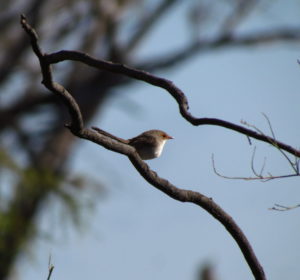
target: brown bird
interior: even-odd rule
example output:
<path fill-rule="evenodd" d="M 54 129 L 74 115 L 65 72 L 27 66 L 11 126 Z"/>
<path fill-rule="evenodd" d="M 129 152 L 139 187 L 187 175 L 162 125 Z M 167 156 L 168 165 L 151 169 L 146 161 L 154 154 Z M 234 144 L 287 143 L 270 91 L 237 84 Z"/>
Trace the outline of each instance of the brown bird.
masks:
<path fill-rule="evenodd" d="M 148 160 L 156 158 L 160 156 L 167 140 L 174 138 L 170 136 L 165 132 L 160 130 L 152 130 L 146 131 L 139 135 L 133 138 L 126 140 L 115 136 L 111 134 L 96 127 L 92 127 L 92 129 L 117 141 L 122 143 L 127 144 L 135 148 L 140 157 L 144 160 Z"/>

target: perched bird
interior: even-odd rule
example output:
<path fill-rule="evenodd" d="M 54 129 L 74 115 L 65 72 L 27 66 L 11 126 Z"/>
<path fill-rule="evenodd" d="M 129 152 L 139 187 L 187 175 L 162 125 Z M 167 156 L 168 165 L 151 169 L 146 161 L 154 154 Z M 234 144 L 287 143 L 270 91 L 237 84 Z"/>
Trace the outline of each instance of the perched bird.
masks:
<path fill-rule="evenodd" d="M 96 127 L 91 127 L 96 131 L 113 139 L 119 142 L 133 146 L 136 150 L 140 157 L 144 160 L 148 160 L 156 158 L 160 156 L 162 152 L 164 146 L 167 140 L 174 138 L 170 136 L 165 132 L 160 130 L 152 130 L 146 131 L 139 135 L 133 138 L 126 140 L 115 136 L 111 134 Z"/>

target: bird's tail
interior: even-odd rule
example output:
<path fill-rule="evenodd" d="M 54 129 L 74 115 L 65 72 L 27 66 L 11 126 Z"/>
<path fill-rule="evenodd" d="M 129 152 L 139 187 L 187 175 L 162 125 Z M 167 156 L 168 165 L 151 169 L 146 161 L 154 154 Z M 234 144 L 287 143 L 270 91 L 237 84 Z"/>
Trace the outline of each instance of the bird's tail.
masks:
<path fill-rule="evenodd" d="M 119 142 L 123 143 L 128 144 L 128 141 L 126 140 L 113 135 L 97 127 L 92 126 L 94 127 L 91 128 L 101 134 L 111 138 Z"/>

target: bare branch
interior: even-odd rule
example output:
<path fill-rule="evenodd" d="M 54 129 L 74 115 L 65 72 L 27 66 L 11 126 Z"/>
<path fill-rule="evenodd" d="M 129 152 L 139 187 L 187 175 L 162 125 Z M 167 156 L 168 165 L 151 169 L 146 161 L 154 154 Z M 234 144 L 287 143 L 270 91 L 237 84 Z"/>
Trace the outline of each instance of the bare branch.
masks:
<path fill-rule="evenodd" d="M 294 176 L 298 176 L 300 175 L 299 170 L 299 156 L 295 156 L 295 159 L 293 163 L 292 161 L 289 157 L 283 150 L 281 147 L 279 147 L 275 137 L 275 134 L 270 121 L 266 114 L 263 114 L 263 115 L 267 121 L 272 135 L 274 140 L 275 141 L 272 140 L 271 139 L 270 144 L 276 148 L 288 162 L 291 167 L 295 173 Z M 243 124 L 247 126 L 252 128 L 261 135 L 266 136 L 263 132 L 263 131 L 259 129 L 255 126 L 248 123 L 244 121 L 242 121 Z M 279 176 L 280 179 L 283 176 Z M 289 174 L 288 177 L 291 177 Z"/>
<path fill-rule="evenodd" d="M 215 164 L 214 155 L 212 155 L 212 163 L 213 169 L 215 174 L 220 177 L 225 179 L 238 180 L 243 180 L 247 181 L 256 180 L 260 180 L 263 182 L 264 182 L 275 179 L 280 179 L 293 177 L 300 176 L 299 174 L 292 174 L 284 175 L 272 176 L 270 173 L 269 176 L 263 176 L 260 172 L 260 174 L 255 171 L 255 169 L 252 169 L 255 176 L 256 177 L 252 177 L 234 176 L 227 176 L 220 173 L 217 169 Z"/>
<path fill-rule="evenodd" d="M 262 113 L 262 114 L 267 121 L 269 128 L 271 132 L 273 138 L 276 139 L 274 130 L 273 129 L 271 122 L 268 116 L 264 113 Z"/>
<path fill-rule="evenodd" d="M 51 255 L 49 256 L 48 269 L 48 275 L 47 280 L 50 280 L 52 273 L 54 269 L 54 266 L 51 261 Z"/>
<path fill-rule="evenodd" d="M 292 160 L 278 147 L 276 143 L 272 143 L 273 146 L 279 150 L 279 151 L 283 156 L 289 163 L 295 173 L 299 175 L 298 165 L 297 162 L 299 161 L 299 157 L 298 160 L 296 156 L 295 161 L 296 162 L 292 162 Z M 267 115 L 263 113 L 263 115 L 267 121 L 272 135 L 274 139 L 276 139 L 274 131 L 270 120 Z"/>
<path fill-rule="evenodd" d="M 31 41 L 32 48 L 34 52 L 39 59 L 40 64 L 43 77 L 42 83 L 51 91 L 56 94 L 59 95 L 69 110 L 72 120 L 72 124 L 69 126 L 71 130 L 80 131 L 83 127 L 83 122 L 81 113 L 78 105 L 72 95 L 68 93 L 66 89 L 59 84 L 55 82 L 53 82 L 51 69 L 49 64 L 45 61 L 45 55 L 42 51 L 38 44 L 38 38 L 37 34 L 33 28 L 28 24 L 24 15 L 21 15 L 21 24 L 29 36 Z M 73 106 L 69 106 L 70 103 Z"/>
<path fill-rule="evenodd" d="M 254 174 L 258 177 L 263 179 L 263 174 L 266 163 L 266 159 L 265 157 L 261 168 L 261 169 L 259 173 L 257 173 L 255 168 L 254 165 L 254 160 L 256 152 L 256 147 L 254 147 L 253 156 L 252 154 L 251 163 L 251 168 Z"/>
<path fill-rule="evenodd" d="M 276 203 L 273 207 L 269 208 L 269 210 L 284 211 L 293 210 L 291 209 L 299 208 L 300 206 L 300 204 L 298 204 L 294 206 L 285 206 L 277 204 Z"/>
<path fill-rule="evenodd" d="M 168 181 L 160 177 L 153 171 L 149 167 L 138 155 L 134 148 L 126 144 L 116 142 L 110 138 L 92 130 L 84 129 L 80 110 L 75 100 L 66 89 L 52 80 L 50 64 L 58 62 L 53 62 L 49 57 L 55 58 L 55 56 L 43 54 L 38 44 L 36 34 L 33 28 L 27 23 L 26 18 L 22 15 L 21 20 L 22 26 L 31 39 L 32 48 L 38 57 L 40 62 L 43 79 L 43 84 L 54 93 L 61 97 L 65 104 L 68 108 L 71 116 L 71 125 L 68 126 L 73 134 L 79 137 L 96 143 L 108 149 L 128 156 L 128 158 L 145 180 L 155 187 L 174 199 L 183 202 L 189 202 L 197 205 L 203 208 L 220 222 L 227 230 L 238 244 L 255 278 L 255 279 L 266 280 L 264 272 L 249 242 L 244 234 L 232 218 L 219 206 L 211 199 L 200 193 L 188 190 L 180 189 L 175 186 Z M 71 52 L 82 59 L 96 65 L 104 65 L 109 68 L 113 69 L 117 68 L 118 70 L 123 69 L 123 74 L 130 73 L 142 78 L 146 77 L 155 84 L 159 81 L 163 80 L 144 72 L 131 69 L 124 66 L 96 60 L 90 58 L 86 55 L 75 52 Z M 176 95 L 174 97 L 185 101 L 186 99 L 183 93 L 175 91 Z M 173 84 L 169 81 L 165 81 L 163 85 L 167 87 Z M 181 106 L 185 107 L 187 104 L 183 103 Z"/>
<path fill-rule="evenodd" d="M 288 152 L 300 158 L 300 151 L 290 146 L 275 139 L 239 125 L 228 122 L 224 120 L 213 118 L 196 118 L 188 111 L 189 109 L 188 101 L 184 93 L 171 81 L 151 74 L 145 71 L 132 68 L 125 65 L 93 58 L 91 56 L 75 51 L 69 51 L 63 50 L 58 52 L 46 55 L 45 55 L 44 59 L 50 64 L 56 63 L 68 60 L 79 61 L 90 66 L 95 68 L 125 75 L 132 78 L 143 81 L 150 84 L 164 89 L 169 92 L 176 101 L 179 107 L 180 112 L 183 118 L 184 118 L 193 125 L 197 126 L 204 125 L 215 125 L 230 129 L 258 140 L 272 144 L 276 144 L 279 148 Z"/>
<path fill-rule="evenodd" d="M 219 173 L 216 168 L 214 159 L 214 155 L 212 155 L 212 162 L 214 173 L 220 177 L 227 179 L 250 180 L 260 180 L 264 182 L 275 179 L 280 179 L 293 177 L 300 176 L 299 169 L 299 164 L 300 158 L 295 156 L 295 160 L 294 163 L 278 145 L 275 136 L 275 134 L 270 121 L 267 115 L 263 114 L 264 118 L 266 119 L 271 132 L 271 134 L 273 138 L 269 138 L 270 140 L 270 144 L 276 148 L 283 156 L 288 162 L 289 164 L 292 168 L 294 173 L 285 175 L 280 175 L 274 176 L 270 173 L 266 176 L 267 175 L 263 175 L 266 163 L 266 158 L 265 158 L 261 168 L 260 172 L 257 172 L 255 166 L 254 167 L 254 162 L 256 151 L 256 147 L 254 147 L 254 150 L 251 159 L 251 169 L 255 177 L 230 176 L 226 176 Z M 263 136 L 267 137 L 269 137 L 264 134 L 262 130 L 261 130 L 255 126 L 248 123 L 244 121 L 241 121 L 241 123 L 247 126 L 252 128 L 258 133 Z"/>

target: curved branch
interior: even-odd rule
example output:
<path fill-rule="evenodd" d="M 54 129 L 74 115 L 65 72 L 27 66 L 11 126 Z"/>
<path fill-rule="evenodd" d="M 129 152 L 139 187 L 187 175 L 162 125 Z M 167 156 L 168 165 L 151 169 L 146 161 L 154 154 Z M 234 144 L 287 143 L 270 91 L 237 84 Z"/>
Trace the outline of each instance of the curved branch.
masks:
<path fill-rule="evenodd" d="M 195 126 L 206 125 L 214 125 L 223 127 L 240 133 L 245 135 L 270 144 L 275 145 L 279 148 L 296 156 L 296 157 L 300 157 L 300 151 L 290 146 L 271 137 L 259 133 L 255 131 L 233 123 L 223 120 L 215 118 L 195 118 L 189 111 L 188 101 L 185 95 L 172 81 L 156 76 L 145 71 L 132 68 L 123 64 L 115 63 L 94 58 L 86 54 L 80 52 L 63 50 L 58 52 L 46 55 L 45 54 L 45 59 L 49 64 L 61 62 L 67 60 L 79 61 L 90 66 L 95 68 L 125 75 L 132 78 L 143 81 L 150 84 L 164 89 L 169 92 L 178 104 L 181 115 L 189 122 Z"/>
<path fill-rule="evenodd" d="M 83 128 L 83 124 L 81 112 L 75 100 L 67 90 L 62 86 L 56 83 L 52 79 L 50 64 L 55 62 L 51 61 L 51 55 L 43 54 L 37 42 L 37 35 L 33 28 L 26 22 L 26 18 L 22 15 L 21 20 L 21 25 L 30 37 L 33 50 L 39 59 L 43 78 L 43 84 L 54 93 L 61 97 L 65 104 L 68 108 L 71 116 L 71 124 L 68 126 L 73 134 L 79 137 L 96 143 L 110 150 L 126 155 L 141 175 L 146 180 L 152 185 L 174 199 L 183 202 L 189 202 L 197 205 L 203 208 L 220 222 L 227 230 L 238 244 L 252 272 L 256 279 L 262 280 L 266 279 L 263 269 L 258 260 L 249 242 L 244 234 L 232 218 L 219 206 L 210 198 L 198 192 L 180 189 L 175 186 L 166 180 L 160 177 L 153 171 L 149 167 L 138 155 L 133 147 L 122 143 L 117 142 L 106 136 L 92 130 Z M 114 68 L 123 68 L 127 71 L 141 77 L 149 77 L 152 81 L 154 85 L 158 78 L 150 75 L 141 71 L 134 70 L 121 65 L 110 64 L 105 61 L 104 65 Z M 184 102 L 186 98 L 179 90 L 179 95 L 173 96 L 176 98 L 180 97 Z M 88 57 L 88 61 L 98 64 L 104 62 L 92 60 Z M 87 57 L 85 54 L 78 57 Z M 169 80 L 165 85 L 170 85 Z M 187 102 L 182 104 L 187 107 Z"/>
<path fill-rule="evenodd" d="M 75 100 L 71 95 L 64 87 L 57 83 L 53 81 L 52 76 L 51 68 L 49 63 L 45 60 L 46 56 L 42 51 L 38 44 L 38 36 L 35 30 L 28 24 L 24 15 L 21 15 L 21 24 L 29 36 L 31 42 L 32 48 L 39 60 L 41 68 L 43 78 L 42 82 L 45 86 L 47 88 L 54 93 L 60 96 L 62 100 L 69 110 L 71 116 L 72 122 L 69 126 L 71 130 L 77 131 L 81 131 L 83 128 L 83 121 L 79 106 Z M 69 106 L 70 103 L 73 106 Z"/>

